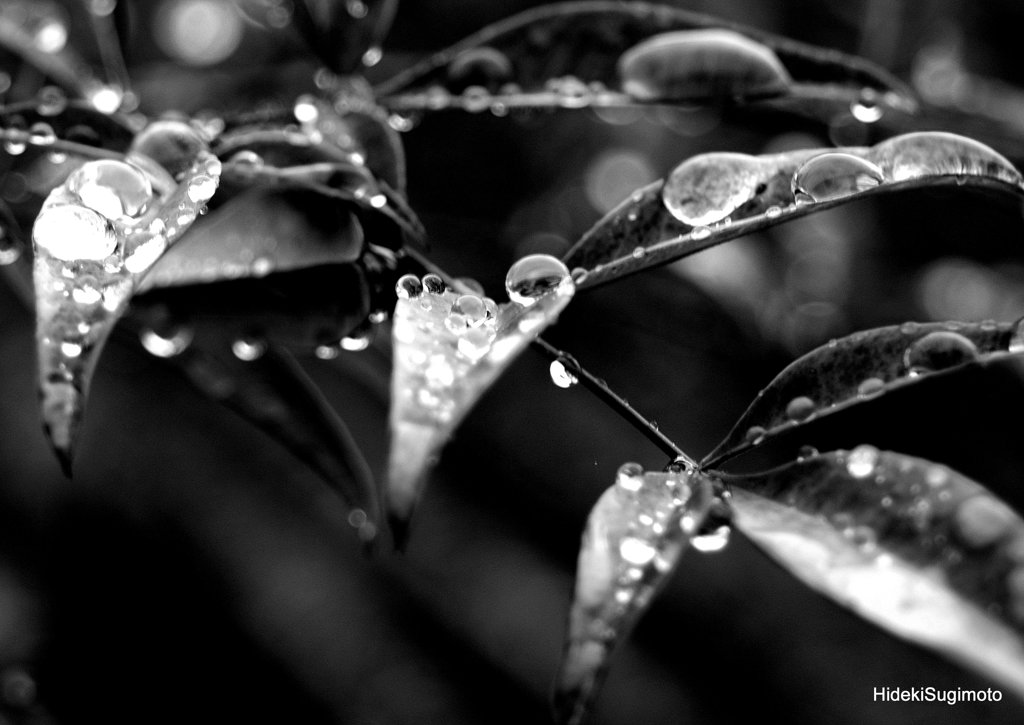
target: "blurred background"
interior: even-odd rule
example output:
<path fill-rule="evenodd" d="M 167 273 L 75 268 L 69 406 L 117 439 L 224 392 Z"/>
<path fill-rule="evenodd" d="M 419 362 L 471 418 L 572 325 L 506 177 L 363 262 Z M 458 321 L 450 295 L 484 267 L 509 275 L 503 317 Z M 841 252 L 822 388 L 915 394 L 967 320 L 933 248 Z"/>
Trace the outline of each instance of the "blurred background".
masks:
<path fill-rule="evenodd" d="M 112 341 L 99 365 L 73 482 L 63 478 L 40 430 L 35 392 L 32 317 L 6 284 L 0 287 L 0 723 L 285 722 L 393 725 L 420 723 L 543 723 L 564 634 L 579 538 L 588 511 L 625 460 L 660 468 L 663 456 L 585 391 L 556 389 L 540 356 L 525 354 L 467 418 L 433 475 L 404 555 L 364 557 L 341 502 L 283 448 L 200 393 L 136 345 Z M 873 199 L 817 214 L 578 297 L 549 335 L 698 459 L 721 439 L 758 390 L 794 357 L 852 330 L 910 320 L 1014 320 L 1024 312 L 1020 203 L 959 188 Z M 755 718 L 790 723 L 1020 723 L 1024 705 L 1015 701 L 958 705 L 872 703 L 874 687 L 985 688 L 990 684 L 937 657 L 892 639 L 803 587 L 736 535 L 724 552 L 689 555 L 617 658 L 595 713 L 594 723 L 732 723 Z M 614 112 L 568 111 L 509 115 L 436 113 L 405 134 L 410 202 L 430 232 L 433 258 L 452 274 L 471 276 L 498 295 L 507 265 L 525 253 L 561 254 L 606 211 L 692 154 L 721 149 L 749 153 L 874 141 L 874 131 L 838 118 L 828 123 L 700 108 L 647 108 Z M 909 82 L 933 108 L 926 127 L 972 134 L 1019 162 L 1024 159 L 1024 71 L 1016 50 L 1024 6 L 1015 1 L 891 0 L 697 0 L 671 4 L 867 57 Z M 236 112 L 309 92 L 317 65 L 290 27 L 287 0 L 163 0 L 132 3 L 125 52 L 140 112 Z M 918 386 L 826 423 L 737 467 L 785 460 L 799 444 L 848 448 L 864 442 L 941 461 L 974 476 L 1022 509 L 1021 374 L 1009 365 Z M 366 72 L 373 83 L 487 24 L 539 2 L 403 0 L 379 62 Z M 304 364 L 346 421 L 378 474 L 386 458 L 387 350 L 385 340 L 364 351 Z M 72 47 L 98 65 L 101 49 L 82 21 L 83 2 L 30 2 L 45 11 L 36 38 L 40 48 Z M 0 13 L 18 12 L 27 3 L 0 2 Z"/>

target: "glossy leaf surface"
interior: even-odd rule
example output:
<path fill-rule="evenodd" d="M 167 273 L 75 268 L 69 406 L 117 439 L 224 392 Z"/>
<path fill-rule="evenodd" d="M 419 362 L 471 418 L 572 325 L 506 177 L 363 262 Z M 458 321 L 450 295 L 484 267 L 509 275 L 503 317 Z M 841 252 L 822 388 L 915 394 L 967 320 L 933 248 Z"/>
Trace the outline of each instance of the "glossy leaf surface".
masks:
<path fill-rule="evenodd" d="M 906 323 L 902 325 L 866 330 L 835 340 L 808 353 L 789 365 L 761 391 L 723 442 L 705 458 L 705 465 L 713 466 L 778 434 L 789 431 L 809 421 L 869 402 L 890 391 L 918 383 L 927 378 L 987 358 L 1019 352 L 1022 348 L 1012 325 L 992 323 Z"/>
<path fill-rule="evenodd" d="M 583 289 L 692 254 L 708 247 L 806 215 L 871 195 L 937 185 L 976 186 L 1024 196 L 1024 181 L 1017 169 L 997 152 L 969 138 L 942 132 L 920 132 L 894 137 L 872 147 L 800 150 L 761 156 L 721 152 L 698 155 L 681 163 L 666 180 L 643 187 L 598 222 L 563 258 L 569 268 L 581 268 L 588 274 L 577 282 Z"/>
<path fill-rule="evenodd" d="M 1024 692 L 1024 520 L 981 485 L 944 466 L 864 445 L 854 449 L 811 456 L 768 473 L 725 478 L 732 486 L 737 527 L 773 558 L 811 587 L 894 634 L 937 651 L 993 679 L 1017 693 Z"/>
<path fill-rule="evenodd" d="M 791 96 L 836 103 L 845 108 L 866 93 L 882 105 L 911 110 L 916 106 L 908 89 L 884 71 L 863 60 L 784 39 L 674 7 L 644 3 L 580 2 L 551 4 L 532 9 L 488 27 L 402 73 L 378 87 L 383 104 L 399 112 L 460 108 L 471 111 L 491 109 L 499 114 L 517 106 L 574 108 L 661 101 L 733 103 L 739 101 Z"/>

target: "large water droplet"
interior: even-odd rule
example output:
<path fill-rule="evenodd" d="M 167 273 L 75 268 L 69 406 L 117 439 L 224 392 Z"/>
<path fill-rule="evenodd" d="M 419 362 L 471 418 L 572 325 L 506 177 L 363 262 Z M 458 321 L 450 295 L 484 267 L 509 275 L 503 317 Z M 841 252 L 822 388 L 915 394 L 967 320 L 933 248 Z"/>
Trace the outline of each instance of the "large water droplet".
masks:
<path fill-rule="evenodd" d="M 855 478 L 861 479 L 869 477 L 874 473 L 880 457 L 880 453 L 878 449 L 873 446 L 867 445 L 860 445 L 848 453 L 846 460 L 846 468 L 848 473 Z"/>
<path fill-rule="evenodd" d="M 127 163 L 114 160 L 98 160 L 87 163 L 71 174 L 67 183 L 69 190 L 79 198 L 84 205 L 110 219 L 117 219 L 123 216 L 136 217 L 143 213 L 153 197 L 153 189 L 148 177 L 139 169 Z"/>
<path fill-rule="evenodd" d="M 549 255 L 533 254 L 522 258 L 511 266 L 506 276 L 505 287 L 510 300 L 524 306 L 530 306 L 546 293 L 563 288 L 571 288 L 573 284 L 568 268 L 558 259 Z"/>
<path fill-rule="evenodd" d="M 877 186 L 882 183 L 884 177 L 881 169 L 873 163 L 857 156 L 841 152 L 829 152 L 810 158 L 795 172 L 792 181 L 792 190 L 797 202 L 819 202 L 842 198 Z"/>
<path fill-rule="evenodd" d="M 791 83 L 790 75 L 771 49 L 732 31 L 715 29 L 675 31 L 661 34 L 644 41 L 625 52 L 619 60 L 618 69 L 623 91 L 639 100 L 681 100 L 714 97 L 727 97 L 774 94 L 785 90 Z"/>
<path fill-rule="evenodd" d="M 1022 183 L 1021 175 L 1007 159 L 989 147 L 972 139 L 945 132 L 921 132 L 898 136 L 876 145 L 869 153 L 869 157 L 895 182 L 924 176 L 945 175 L 961 176 L 980 175 L 994 177 L 1016 186 Z"/>
<path fill-rule="evenodd" d="M 959 333 L 948 331 L 935 331 L 924 336 L 913 343 L 906 349 L 903 359 L 904 365 L 909 375 L 914 376 L 942 370 L 966 363 L 977 359 L 979 354 L 976 345 L 970 340 Z"/>
<path fill-rule="evenodd" d="M 691 226 L 700 227 L 720 222 L 757 195 L 764 171 L 761 162 L 755 157 L 743 154 L 722 152 L 692 157 L 675 168 L 666 180 L 662 192 L 662 201 L 667 210 L 678 220 Z M 697 238 L 695 229 L 692 235 Z"/>
<path fill-rule="evenodd" d="M 65 261 L 86 260 L 102 260 L 112 254 L 117 246 L 117 240 L 104 217 L 90 209 L 74 205 L 56 205 L 43 208 L 36 220 L 33 229 L 33 239 L 36 245 L 54 257 Z"/>
<path fill-rule="evenodd" d="M 553 360 L 549 367 L 549 373 L 553 383 L 560 388 L 567 389 L 572 387 L 578 383 L 578 379 L 574 374 L 570 373 L 563 362 L 559 360 Z"/>

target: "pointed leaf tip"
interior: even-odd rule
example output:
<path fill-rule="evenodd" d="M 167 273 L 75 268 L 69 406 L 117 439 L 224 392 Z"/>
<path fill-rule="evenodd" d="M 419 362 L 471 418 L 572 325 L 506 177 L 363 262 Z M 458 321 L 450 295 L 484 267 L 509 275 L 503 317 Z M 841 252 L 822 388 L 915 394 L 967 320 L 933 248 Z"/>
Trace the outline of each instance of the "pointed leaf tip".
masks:
<path fill-rule="evenodd" d="M 636 463 L 626 463 L 617 472 L 616 483 L 603 494 L 591 512 L 583 538 L 578 563 L 574 598 L 569 619 L 569 630 L 556 685 L 554 703 L 558 723 L 582 723 L 595 700 L 617 643 L 629 632 L 674 569 L 688 542 L 703 526 L 714 501 L 710 476 L 679 471 L 646 472 Z"/>
<path fill-rule="evenodd" d="M 440 277 L 430 273 L 421 279 L 409 274 L 397 281 L 397 299 L 392 330 L 394 357 L 391 388 L 390 443 L 387 484 L 387 505 L 390 516 L 397 521 L 409 521 L 427 475 L 446 441 L 477 400 L 535 337 L 557 318 L 574 294 L 575 286 L 566 268 L 555 258 L 534 254 L 513 266 L 506 286 L 512 301 L 498 306 L 492 299 L 462 290 L 450 289 Z"/>

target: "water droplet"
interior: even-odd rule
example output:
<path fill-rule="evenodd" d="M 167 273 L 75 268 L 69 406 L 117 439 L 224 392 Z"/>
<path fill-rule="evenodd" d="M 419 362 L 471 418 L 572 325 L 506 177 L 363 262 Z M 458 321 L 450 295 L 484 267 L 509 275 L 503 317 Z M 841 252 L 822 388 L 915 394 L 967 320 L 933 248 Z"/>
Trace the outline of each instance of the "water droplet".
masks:
<path fill-rule="evenodd" d="M 443 279 L 438 274 L 427 274 L 422 277 L 422 284 L 423 288 L 427 293 L 435 295 L 442 295 L 446 291 L 447 286 Z"/>
<path fill-rule="evenodd" d="M 1021 175 L 1008 160 L 989 147 L 972 139 L 945 132 L 919 132 L 894 137 L 875 146 L 870 153 L 871 158 L 895 181 L 938 175 L 965 176 L 980 175 L 994 177 L 1016 186 L 1022 183 Z"/>
<path fill-rule="evenodd" d="M 293 108 L 293 115 L 301 124 L 314 124 L 319 118 L 320 112 L 315 98 L 310 95 L 302 95 L 297 99 Z"/>
<path fill-rule="evenodd" d="M 698 241 L 706 239 L 710 237 L 712 233 L 710 228 L 706 226 L 697 226 L 691 230 L 690 235 L 692 239 Z"/>
<path fill-rule="evenodd" d="M 483 301 L 480 297 L 470 294 L 459 296 L 452 307 L 451 313 L 462 316 L 466 325 L 472 327 L 478 326 L 486 320 L 487 316 L 487 311 Z"/>
<path fill-rule="evenodd" d="M 800 462 L 807 460 L 807 459 L 816 457 L 819 455 L 819 451 L 813 446 L 805 445 L 800 448 L 798 452 L 797 459 Z"/>
<path fill-rule="evenodd" d="M 410 274 L 405 274 L 397 281 L 395 289 L 397 297 L 401 299 L 413 299 L 419 296 L 423 291 L 423 285 L 420 279 L 416 275 Z"/>
<path fill-rule="evenodd" d="M 260 339 L 250 338 L 240 338 L 232 343 L 232 353 L 240 360 L 247 362 L 255 361 L 264 355 L 267 349 L 266 343 Z"/>
<path fill-rule="evenodd" d="M 166 169 L 173 177 L 178 178 L 189 169 L 197 155 L 204 149 L 205 143 L 194 128 L 185 122 L 172 120 L 160 120 L 150 124 L 137 135 L 131 145 L 131 151 L 148 157 Z"/>
<path fill-rule="evenodd" d="M 850 109 L 853 116 L 859 121 L 866 124 L 874 123 L 878 121 L 882 118 L 884 111 L 883 105 L 881 105 L 878 92 L 873 89 L 864 89 L 857 100 L 851 103 Z"/>
<path fill-rule="evenodd" d="M 53 144 L 56 140 L 56 134 L 52 126 L 44 122 L 37 122 L 30 127 L 29 132 L 29 142 L 35 145 L 41 146 Z"/>
<path fill-rule="evenodd" d="M 273 271 L 274 263 L 269 257 L 261 256 L 254 259 L 250 267 L 252 276 L 257 278 L 266 276 Z"/>
<path fill-rule="evenodd" d="M 661 192 L 664 206 L 677 220 L 694 227 L 701 227 L 720 222 L 757 195 L 758 187 L 765 172 L 762 163 L 755 157 L 744 154 L 721 152 L 698 155 L 685 161 L 674 169 L 666 180 Z M 696 230 L 690 234 L 695 236 Z"/>
<path fill-rule="evenodd" d="M 388 118 L 388 124 L 394 130 L 403 133 L 410 131 L 415 128 L 419 120 L 417 116 L 411 114 L 394 112 Z"/>
<path fill-rule="evenodd" d="M 869 377 L 861 382 L 858 386 L 857 393 L 858 397 L 867 398 L 879 394 L 884 391 L 886 383 L 882 379 L 875 377 Z"/>
<path fill-rule="evenodd" d="M 629 49 L 619 58 L 618 71 L 623 90 L 632 97 L 642 100 L 686 100 L 771 94 L 785 90 L 792 82 L 788 72 L 771 49 L 734 31 L 715 29 L 673 31 L 654 36 Z"/>
<path fill-rule="evenodd" d="M 765 438 L 767 432 L 765 428 L 761 426 L 751 426 L 746 432 L 744 436 L 745 442 L 755 445 L 760 444 Z"/>
<path fill-rule="evenodd" d="M 701 533 L 693 537 L 690 542 L 691 546 L 700 553 L 713 553 L 723 550 L 728 544 L 730 539 L 731 529 L 729 525 L 724 524 L 718 526 L 706 533 Z"/>
<path fill-rule="evenodd" d="M 638 566 L 642 566 L 652 561 L 657 553 L 656 548 L 649 543 L 639 538 L 633 537 L 625 537 L 620 541 L 619 548 L 619 553 L 621 557 L 625 562 Z"/>
<path fill-rule="evenodd" d="M 198 174 L 190 180 L 188 185 L 187 194 L 190 200 L 196 203 L 202 203 L 208 201 L 214 194 L 218 186 L 218 177 L 210 176 L 203 174 Z"/>
<path fill-rule="evenodd" d="M 854 155 L 842 152 L 829 152 L 810 158 L 795 172 L 791 184 L 793 193 L 798 203 L 819 202 L 842 198 L 877 186 L 882 183 L 884 176 L 882 170 L 872 162 Z"/>
<path fill-rule="evenodd" d="M 1015 513 L 1004 503 L 989 495 L 979 494 L 966 499 L 960 505 L 955 513 L 954 521 L 958 535 L 969 547 L 980 548 L 991 545 L 1004 537 L 1019 521 Z"/>
<path fill-rule="evenodd" d="M 13 156 L 17 156 L 23 153 L 27 149 L 28 135 L 27 131 L 15 128 L 4 130 L 4 141 L 3 146 L 6 153 Z"/>
<path fill-rule="evenodd" d="M 786 407 L 786 415 L 789 420 L 800 422 L 807 419 L 816 412 L 817 407 L 816 403 L 808 397 L 804 396 L 800 396 L 791 400 Z"/>
<path fill-rule="evenodd" d="M 462 105 L 465 110 L 472 113 L 478 113 L 488 109 L 491 104 L 491 97 L 490 93 L 487 89 L 480 86 L 470 86 L 465 89 L 461 95 Z"/>
<path fill-rule="evenodd" d="M 368 330 L 360 334 L 354 334 L 343 337 L 339 342 L 339 347 L 343 350 L 351 352 L 360 352 L 368 349 L 372 342 L 373 336 Z"/>
<path fill-rule="evenodd" d="M 70 175 L 67 182 L 68 189 L 87 207 L 110 219 L 117 219 L 123 216 L 136 217 L 143 213 L 153 198 L 153 189 L 148 177 L 138 168 L 127 163 L 114 160 L 99 160 L 86 163 Z"/>
<path fill-rule="evenodd" d="M 903 361 L 909 375 L 914 376 L 946 369 L 976 360 L 979 354 L 975 344 L 961 334 L 949 331 L 935 331 L 924 336 L 910 345 L 904 353 Z"/>
<path fill-rule="evenodd" d="M 242 150 L 231 156 L 228 163 L 232 165 L 236 173 L 251 174 L 264 167 L 265 163 L 263 158 L 256 152 L 249 150 Z"/>
<path fill-rule="evenodd" d="M 377 209 L 381 209 L 386 206 L 388 202 L 388 197 L 384 194 L 374 194 L 368 200 L 371 207 Z"/>
<path fill-rule="evenodd" d="M 774 219 L 780 217 L 783 211 L 782 208 L 776 205 L 772 205 L 767 208 L 764 213 L 766 217 L 770 219 Z"/>
<path fill-rule="evenodd" d="M 36 109 L 40 115 L 50 117 L 58 115 L 64 111 L 67 106 L 67 98 L 63 90 L 55 86 L 45 86 L 38 91 L 36 98 Z"/>
<path fill-rule="evenodd" d="M 96 110 L 106 114 L 112 114 L 118 111 L 121 107 L 124 97 L 123 90 L 115 86 L 100 85 L 94 89 L 89 94 L 89 99 Z"/>
<path fill-rule="evenodd" d="M 621 465 L 617 471 L 616 476 L 616 485 L 628 491 L 634 492 L 639 490 L 643 484 L 643 479 L 644 469 L 640 464 L 633 462 L 628 462 Z"/>
<path fill-rule="evenodd" d="M 552 291 L 573 285 L 572 279 L 566 266 L 558 259 L 549 255 L 533 254 L 522 258 L 511 266 L 506 276 L 505 287 L 510 300 L 524 306 L 529 306 L 535 303 L 539 298 Z"/>
<path fill-rule="evenodd" d="M 560 388 L 567 389 L 572 387 L 578 383 L 578 378 L 568 371 L 564 363 L 559 360 L 553 360 L 549 367 L 549 373 L 553 383 Z"/>
<path fill-rule="evenodd" d="M 351 17 L 355 19 L 362 19 L 366 17 L 368 13 L 368 6 L 361 0 L 346 0 L 346 10 Z"/>
<path fill-rule="evenodd" d="M 379 46 L 375 45 L 367 49 L 361 58 L 362 64 L 366 67 L 371 67 L 379 63 L 383 55 L 383 49 Z"/>
<path fill-rule="evenodd" d="M 877 536 L 874 530 L 868 526 L 861 525 L 851 527 L 844 529 L 843 533 L 854 545 L 863 550 L 870 550 L 874 548 L 877 543 Z"/>
<path fill-rule="evenodd" d="M 1008 347 L 1008 351 L 1012 353 L 1019 353 L 1024 352 L 1024 317 L 1014 323 Z"/>
<path fill-rule="evenodd" d="M 115 251 L 117 244 L 116 238 L 105 219 L 93 210 L 73 205 L 56 205 L 43 208 L 36 220 L 33 229 L 33 239 L 36 245 L 54 257 L 66 261 L 72 261 L 84 259 L 103 260 Z"/>
<path fill-rule="evenodd" d="M 140 332 L 140 342 L 145 350 L 156 357 L 167 358 L 177 356 L 186 350 L 192 341 L 193 335 L 192 329 L 187 327 L 177 327 L 169 333 L 160 334 L 151 329 L 145 329 Z"/>
<path fill-rule="evenodd" d="M 880 453 L 878 449 L 870 445 L 859 445 L 848 453 L 846 460 L 846 469 L 849 474 L 855 478 L 862 479 L 871 476 L 875 471 L 880 458 Z"/>
<path fill-rule="evenodd" d="M 498 88 L 512 76 L 513 70 L 512 61 L 502 52 L 488 45 L 464 50 L 450 64 L 448 70 L 449 80 L 457 87 L 481 86 L 486 90 Z"/>
<path fill-rule="evenodd" d="M 646 251 L 645 248 L 641 246 L 636 246 L 631 255 L 633 259 L 638 260 L 642 259 L 645 255 Z"/>
<path fill-rule="evenodd" d="M 100 304 L 104 298 L 95 278 L 85 275 L 76 279 L 71 294 L 73 300 L 77 304 L 85 308 L 93 307 Z"/>

